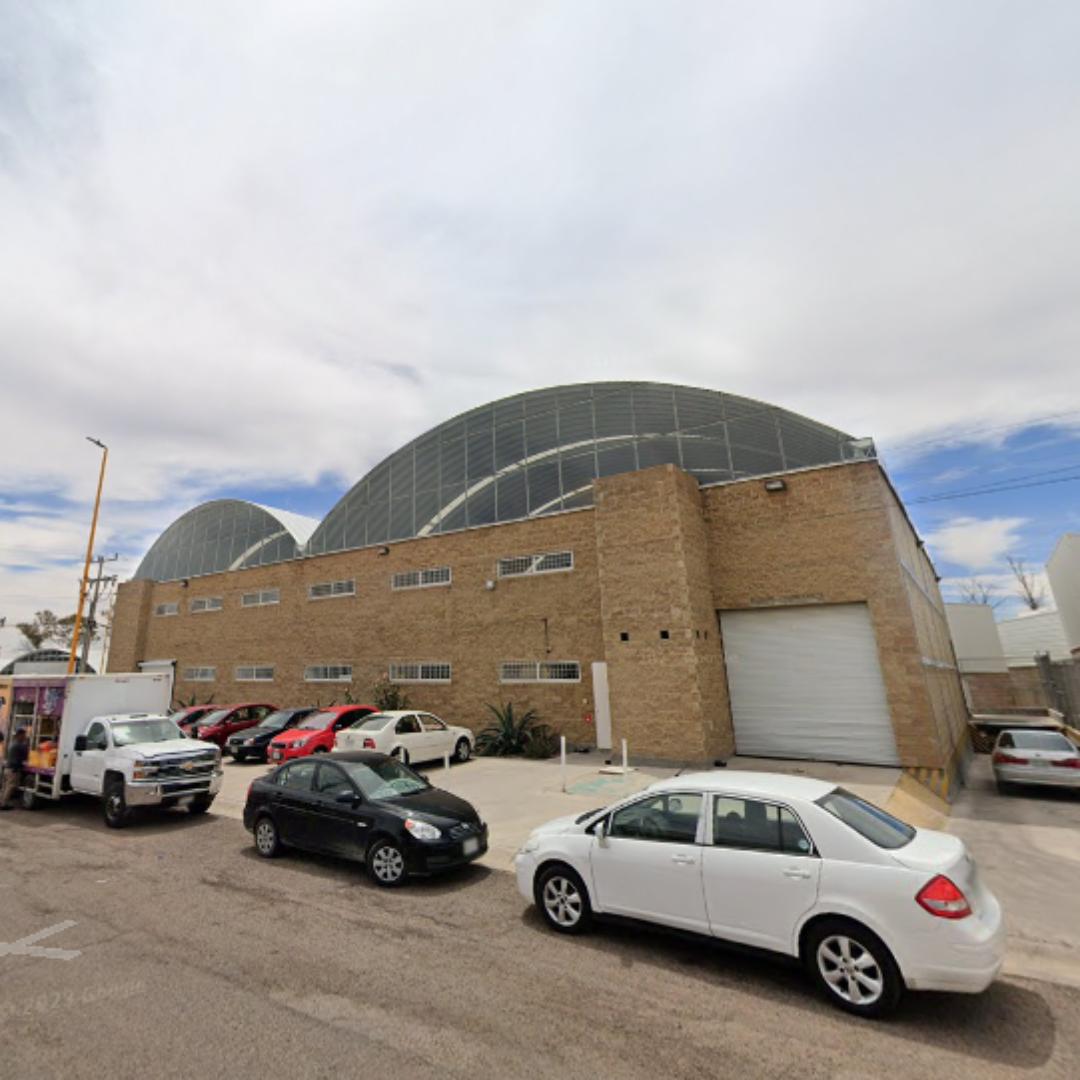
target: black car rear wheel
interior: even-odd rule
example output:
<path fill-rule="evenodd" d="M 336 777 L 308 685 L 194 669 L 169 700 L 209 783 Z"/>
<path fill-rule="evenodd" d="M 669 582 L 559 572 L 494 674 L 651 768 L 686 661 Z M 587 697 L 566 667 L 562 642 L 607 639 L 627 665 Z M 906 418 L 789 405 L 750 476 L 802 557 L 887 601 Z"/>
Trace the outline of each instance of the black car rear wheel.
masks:
<path fill-rule="evenodd" d="M 385 887 L 396 887 L 404 881 L 406 876 L 406 864 L 403 850 L 391 839 L 381 839 L 374 842 L 368 852 L 366 862 L 368 870 L 376 884 Z"/>
<path fill-rule="evenodd" d="M 258 854 L 265 858 L 274 858 L 280 853 L 282 846 L 276 825 L 269 814 L 264 814 L 256 819 L 253 830 L 254 842 Z"/>

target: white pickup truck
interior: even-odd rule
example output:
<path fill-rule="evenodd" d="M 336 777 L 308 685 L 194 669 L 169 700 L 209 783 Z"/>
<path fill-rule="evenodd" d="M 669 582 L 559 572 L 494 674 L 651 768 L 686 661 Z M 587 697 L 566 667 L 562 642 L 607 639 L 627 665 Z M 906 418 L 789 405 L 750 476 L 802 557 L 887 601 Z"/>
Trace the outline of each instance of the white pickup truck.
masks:
<path fill-rule="evenodd" d="M 171 676 L 160 672 L 91 676 L 15 676 L 10 728 L 23 727 L 30 737 L 31 756 L 24 771 L 21 796 L 27 810 L 74 792 L 100 797 L 106 823 L 113 828 L 127 824 L 133 807 L 182 805 L 195 815 L 208 810 L 222 783 L 221 750 L 211 743 L 187 738 L 166 714 L 171 696 Z"/>

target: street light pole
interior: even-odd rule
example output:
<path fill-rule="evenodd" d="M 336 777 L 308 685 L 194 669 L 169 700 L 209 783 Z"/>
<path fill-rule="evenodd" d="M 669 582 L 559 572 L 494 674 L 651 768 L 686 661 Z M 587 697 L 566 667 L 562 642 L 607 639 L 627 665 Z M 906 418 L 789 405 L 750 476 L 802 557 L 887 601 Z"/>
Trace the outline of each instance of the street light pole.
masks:
<path fill-rule="evenodd" d="M 75 669 L 82 619 L 82 614 L 88 586 L 89 573 L 93 550 L 108 453 L 108 447 L 96 438 L 86 437 L 88 441 L 102 449 L 102 456 L 99 477 L 83 574 L 81 582 L 67 673 L 72 674 Z"/>

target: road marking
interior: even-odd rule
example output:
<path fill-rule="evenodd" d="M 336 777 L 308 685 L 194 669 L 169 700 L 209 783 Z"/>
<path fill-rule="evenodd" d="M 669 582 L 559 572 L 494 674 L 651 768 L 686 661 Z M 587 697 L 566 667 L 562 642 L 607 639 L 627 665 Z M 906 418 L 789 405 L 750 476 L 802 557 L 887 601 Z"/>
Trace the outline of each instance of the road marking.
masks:
<path fill-rule="evenodd" d="M 0 957 L 9 955 L 30 956 L 62 960 L 71 960 L 81 955 L 81 950 L 74 950 L 42 946 L 35 943 L 77 925 L 74 920 L 67 920 L 10 943 L 0 942 Z"/>

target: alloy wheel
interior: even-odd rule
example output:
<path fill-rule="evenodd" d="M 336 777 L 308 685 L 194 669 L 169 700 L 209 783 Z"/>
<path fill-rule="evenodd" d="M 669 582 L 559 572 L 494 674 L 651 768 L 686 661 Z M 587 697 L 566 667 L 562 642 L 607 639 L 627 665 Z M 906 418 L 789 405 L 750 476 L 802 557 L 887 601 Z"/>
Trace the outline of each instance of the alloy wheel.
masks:
<path fill-rule="evenodd" d="M 403 875 L 405 867 L 404 859 L 401 852 L 395 847 L 389 844 L 384 844 L 374 854 L 372 860 L 372 871 L 380 881 L 388 883 L 396 882 Z"/>
<path fill-rule="evenodd" d="M 872 1006 L 881 998 L 885 988 L 885 975 L 879 962 L 866 946 L 854 938 L 839 933 L 824 938 L 818 946 L 816 959 L 820 973 L 830 990 L 847 1003 L 861 1007 Z"/>
<path fill-rule="evenodd" d="M 544 885 L 542 894 L 545 911 L 554 922 L 564 927 L 574 927 L 582 917 L 583 904 L 581 895 L 576 884 L 567 877 L 557 875 L 548 879 Z"/>
<path fill-rule="evenodd" d="M 264 818 L 257 823 L 255 831 L 255 843 L 260 854 L 267 856 L 273 853 L 276 845 L 276 830 L 272 822 L 268 819 Z"/>

